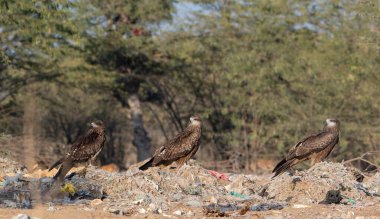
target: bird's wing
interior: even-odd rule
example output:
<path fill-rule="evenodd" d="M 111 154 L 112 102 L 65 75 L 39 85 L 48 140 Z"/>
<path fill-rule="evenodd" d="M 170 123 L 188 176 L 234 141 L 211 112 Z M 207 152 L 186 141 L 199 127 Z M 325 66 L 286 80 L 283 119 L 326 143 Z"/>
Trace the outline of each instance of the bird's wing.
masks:
<path fill-rule="evenodd" d="M 327 132 L 322 132 L 318 134 L 310 136 L 306 138 L 298 143 L 292 148 L 290 150 L 286 159 L 287 160 L 294 158 L 304 157 L 309 155 L 313 153 L 321 151 L 331 144 L 335 142 L 337 137 L 338 137 L 335 133 Z"/>
<path fill-rule="evenodd" d="M 98 153 L 101 148 L 101 145 L 97 145 L 100 144 L 95 140 L 99 137 L 99 133 L 98 133 L 92 129 L 90 129 L 86 134 L 80 137 L 74 142 L 68 155 L 73 161 L 77 161 L 81 162 L 82 161 L 86 161 L 91 158 L 96 154 Z"/>
<path fill-rule="evenodd" d="M 168 142 L 163 146 L 158 149 L 155 154 L 155 158 L 156 162 L 160 160 L 165 160 L 163 161 L 171 160 L 183 157 L 184 156 L 191 152 L 197 140 L 194 135 L 194 130 L 184 130 L 186 131 L 182 132 L 176 136 Z"/>

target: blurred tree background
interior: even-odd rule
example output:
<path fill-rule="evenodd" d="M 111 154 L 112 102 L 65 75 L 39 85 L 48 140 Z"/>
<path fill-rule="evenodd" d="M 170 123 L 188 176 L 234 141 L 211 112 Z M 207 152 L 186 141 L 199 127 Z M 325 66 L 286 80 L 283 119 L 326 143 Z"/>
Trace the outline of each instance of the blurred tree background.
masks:
<path fill-rule="evenodd" d="M 235 170 L 255 170 L 259 161 L 276 160 L 303 137 L 321 130 L 326 118 L 337 118 L 342 122 L 341 141 L 332 154 L 332 160 L 350 159 L 365 152 L 380 149 L 380 74 L 380 29 L 379 5 L 374 1 L 276 1 L 258 0 L 254 1 L 144 0 L 138 1 L 116 0 L 95 1 L 85 0 L 56 1 L 33 0 L 0 0 L 0 141 L 2 149 L 22 153 L 31 144 L 36 159 L 43 166 L 49 165 L 71 143 L 87 129 L 89 121 L 100 119 L 106 123 L 108 140 L 99 160 L 101 164 L 116 163 L 121 169 L 147 157 L 157 147 L 183 129 L 191 115 L 200 115 L 205 123 L 200 150 L 195 157 L 207 166 L 230 165 Z"/>

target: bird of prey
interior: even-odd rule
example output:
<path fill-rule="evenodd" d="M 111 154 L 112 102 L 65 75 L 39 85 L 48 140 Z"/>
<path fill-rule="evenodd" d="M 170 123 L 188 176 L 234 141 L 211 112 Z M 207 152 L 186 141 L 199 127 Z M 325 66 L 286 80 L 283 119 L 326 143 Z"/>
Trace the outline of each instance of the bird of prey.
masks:
<path fill-rule="evenodd" d="M 322 132 L 318 134 L 310 136 L 304 139 L 291 148 L 285 158 L 279 162 L 276 166 L 273 171 L 275 173 L 274 177 L 286 171 L 290 168 L 299 163 L 305 160 L 311 159 L 311 167 L 316 163 L 320 162 L 326 158 L 330 153 L 333 149 L 335 145 L 339 142 L 340 122 L 335 119 L 327 119 L 324 128 Z"/>
<path fill-rule="evenodd" d="M 86 134 L 78 138 L 72 145 L 70 150 L 64 157 L 60 159 L 49 168 L 49 171 L 56 167 L 60 165 L 58 171 L 53 178 L 57 179 L 61 182 L 63 182 L 66 174 L 70 171 L 70 169 L 77 164 L 86 163 L 90 161 L 95 159 L 102 149 L 106 139 L 105 132 L 105 127 L 102 121 L 91 122 L 91 127 L 86 133 Z"/>
<path fill-rule="evenodd" d="M 198 151 L 201 134 L 201 127 L 202 123 L 200 117 L 196 116 L 192 116 L 190 119 L 190 122 L 183 132 L 180 133 L 172 139 L 167 142 L 162 146 L 157 149 L 152 157 L 143 165 L 138 168 L 141 170 L 145 170 L 153 166 L 167 166 L 175 162 L 177 163 L 178 167 L 183 165 L 186 162 Z"/>

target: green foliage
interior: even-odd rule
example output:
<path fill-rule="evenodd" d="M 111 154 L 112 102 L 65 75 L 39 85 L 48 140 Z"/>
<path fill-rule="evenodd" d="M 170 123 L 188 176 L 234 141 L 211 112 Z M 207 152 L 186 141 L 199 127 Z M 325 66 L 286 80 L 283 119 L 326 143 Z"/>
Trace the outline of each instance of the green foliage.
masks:
<path fill-rule="evenodd" d="M 158 136 L 162 132 L 167 137 L 173 135 L 184 127 L 190 115 L 199 114 L 205 122 L 201 159 L 228 159 L 236 152 L 251 160 L 261 157 L 277 158 L 303 137 L 321 129 L 326 118 L 335 117 L 342 121 L 342 131 L 340 144 L 334 155 L 338 160 L 355 156 L 365 151 L 379 149 L 380 102 L 379 97 L 379 49 L 377 44 L 379 20 L 372 19 L 377 10 L 349 1 L 211 1 L 180 1 L 175 4 L 188 3 L 203 8 L 192 16 L 192 22 L 176 23 L 174 2 L 169 0 L 151 1 L 97 1 L 0 1 L 0 42 L 3 49 L 0 54 L 0 108 L 3 112 L 0 117 L 0 131 L 21 134 L 20 120 L 26 88 L 34 82 L 37 99 L 41 105 L 41 120 L 44 136 L 70 142 L 86 128 L 86 122 L 96 117 L 110 122 L 111 144 L 120 146 L 124 138 L 118 138 L 128 122 L 125 110 L 128 106 L 127 100 L 130 94 L 137 94 L 141 100 L 148 129 L 157 128 L 151 136 Z M 109 158 L 123 150 L 107 151 Z M 176 29 L 166 29 L 171 22 Z M 119 156 L 117 162 L 123 162 Z M 110 162 L 103 157 L 103 162 Z"/>

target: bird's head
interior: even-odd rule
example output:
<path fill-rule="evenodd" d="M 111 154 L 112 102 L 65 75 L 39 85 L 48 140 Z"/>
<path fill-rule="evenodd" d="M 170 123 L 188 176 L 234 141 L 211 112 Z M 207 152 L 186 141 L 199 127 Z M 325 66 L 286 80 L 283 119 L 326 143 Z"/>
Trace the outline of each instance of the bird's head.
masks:
<path fill-rule="evenodd" d="M 102 121 L 98 120 L 99 121 L 95 121 L 91 123 L 91 127 L 96 128 L 100 127 L 104 128 L 104 123 Z"/>
<path fill-rule="evenodd" d="M 201 118 L 198 116 L 191 116 L 190 119 L 190 124 L 196 125 L 200 125 L 201 123 Z"/>
<path fill-rule="evenodd" d="M 326 128 L 340 129 L 338 128 L 340 128 L 340 124 L 339 120 L 335 119 L 326 119 Z"/>

